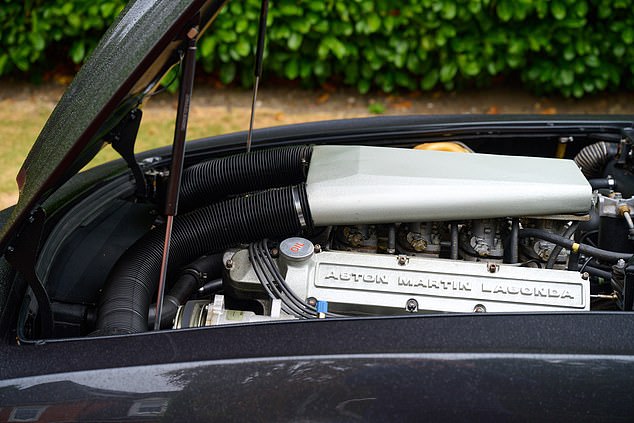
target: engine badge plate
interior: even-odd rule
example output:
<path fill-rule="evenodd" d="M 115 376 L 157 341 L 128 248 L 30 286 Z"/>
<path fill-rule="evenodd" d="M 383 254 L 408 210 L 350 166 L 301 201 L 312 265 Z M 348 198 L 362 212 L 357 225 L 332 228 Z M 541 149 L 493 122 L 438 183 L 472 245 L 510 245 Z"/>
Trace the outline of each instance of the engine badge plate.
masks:
<path fill-rule="evenodd" d="M 325 252 L 315 257 L 313 280 L 309 285 L 308 294 L 317 298 L 337 302 L 363 303 L 374 307 L 399 307 L 405 304 L 408 298 L 414 298 L 419 302 L 421 310 L 436 311 L 472 311 L 476 304 L 485 304 L 487 311 L 518 311 L 589 310 L 589 282 L 575 272 L 526 268 L 504 265 L 495 266 L 494 270 L 484 262 L 474 263 L 412 257 L 402 266 L 391 256 L 371 256 L 342 252 Z"/>
<path fill-rule="evenodd" d="M 458 261 L 423 257 L 411 257 L 335 251 L 322 251 L 303 261 L 278 261 L 289 287 L 300 297 L 329 301 L 329 311 L 353 314 L 403 314 L 409 301 L 415 300 L 420 312 L 472 312 L 478 310 L 496 312 L 589 311 L 590 299 L 589 281 L 583 279 L 579 273 L 570 271 L 529 268 L 494 263 Z M 261 286 L 249 262 L 247 250 L 240 250 L 233 257 L 234 267 L 229 271 L 233 288 L 248 295 Z"/>
<path fill-rule="evenodd" d="M 333 264 L 321 264 L 318 269 L 318 275 L 315 281 L 315 286 L 343 289 L 354 289 L 428 296 L 436 296 L 480 300 L 503 301 L 574 308 L 584 308 L 583 285 L 579 283 L 570 283 L 535 281 L 523 281 L 507 278 L 498 278 L 487 280 L 476 276 L 462 275 L 454 275 L 436 272 L 398 271 L 372 268 L 352 267 Z"/>

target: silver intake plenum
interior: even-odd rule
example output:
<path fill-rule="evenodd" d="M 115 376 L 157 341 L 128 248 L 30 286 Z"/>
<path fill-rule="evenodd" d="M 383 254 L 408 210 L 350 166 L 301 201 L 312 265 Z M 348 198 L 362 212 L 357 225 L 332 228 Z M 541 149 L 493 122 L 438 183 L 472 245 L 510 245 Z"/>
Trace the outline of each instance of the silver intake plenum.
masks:
<path fill-rule="evenodd" d="M 354 146 L 314 146 L 306 185 L 308 201 L 315 226 L 350 224 L 468 220 L 488 218 L 539 216 L 557 214 L 586 213 L 591 209 L 592 195 L 591 187 L 575 163 L 569 160 L 528 157 L 457 153 L 393 148 Z"/>

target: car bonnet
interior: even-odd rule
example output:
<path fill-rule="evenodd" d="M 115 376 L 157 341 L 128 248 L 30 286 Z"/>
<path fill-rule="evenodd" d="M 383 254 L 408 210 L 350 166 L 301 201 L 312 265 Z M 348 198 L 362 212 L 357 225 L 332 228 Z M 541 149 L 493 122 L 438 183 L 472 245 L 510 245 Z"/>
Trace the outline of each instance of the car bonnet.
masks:
<path fill-rule="evenodd" d="M 156 88 L 161 78 L 179 59 L 177 52 L 188 29 L 193 25 L 198 25 L 201 30 L 198 37 L 208 28 L 228 0 L 132 0 L 103 37 L 88 60 L 77 74 L 50 116 L 16 177 L 19 189 L 19 200 L 0 232 L 0 252 L 5 252 L 34 210 L 59 187 L 88 163 L 104 145 L 104 137 L 132 110 L 145 101 Z"/>

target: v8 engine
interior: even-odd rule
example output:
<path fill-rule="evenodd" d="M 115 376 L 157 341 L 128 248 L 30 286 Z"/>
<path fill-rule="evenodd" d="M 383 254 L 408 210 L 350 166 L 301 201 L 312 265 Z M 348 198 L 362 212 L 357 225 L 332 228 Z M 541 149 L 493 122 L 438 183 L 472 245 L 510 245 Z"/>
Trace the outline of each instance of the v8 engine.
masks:
<path fill-rule="evenodd" d="M 351 146 L 315 146 L 313 150 L 306 180 L 305 208 L 298 193 L 293 196 L 300 223 L 320 228 L 309 236 L 254 242 L 248 248 L 227 250 L 224 255 L 224 300 L 255 301 L 262 305 L 257 320 L 360 315 L 388 315 L 409 313 L 456 312 L 588 311 L 591 303 L 590 271 L 603 276 L 608 273 L 588 264 L 579 272 L 579 246 L 571 238 L 593 218 L 601 194 L 594 190 L 576 163 L 569 160 Z M 175 326 L 234 323 L 253 320 L 257 313 L 244 310 L 230 310 L 221 302 L 179 314 Z"/>

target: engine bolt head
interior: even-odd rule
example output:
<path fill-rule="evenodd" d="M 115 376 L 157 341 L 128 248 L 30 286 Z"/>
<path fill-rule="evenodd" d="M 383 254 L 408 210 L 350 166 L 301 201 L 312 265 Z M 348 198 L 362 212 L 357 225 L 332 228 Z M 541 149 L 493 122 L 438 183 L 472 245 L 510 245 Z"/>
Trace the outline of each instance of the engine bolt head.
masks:
<path fill-rule="evenodd" d="M 408 261 L 408 259 L 407 257 L 403 255 L 399 255 L 397 258 L 397 263 L 402 266 L 406 265 Z"/>
<path fill-rule="evenodd" d="M 486 312 L 486 308 L 485 306 L 481 304 L 478 304 L 474 307 L 473 312 L 478 313 L 484 313 Z"/>
<path fill-rule="evenodd" d="M 315 244 L 314 247 L 314 252 L 316 253 L 320 253 L 322 250 L 322 248 L 320 244 Z"/>
<path fill-rule="evenodd" d="M 487 269 L 489 273 L 496 273 L 499 269 L 499 265 L 498 265 L 494 263 L 487 263 Z"/>
<path fill-rule="evenodd" d="M 581 274 L 582 279 L 584 280 L 588 280 L 590 276 L 588 272 L 585 272 Z"/>
<path fill-rule="evenodd" d="M 417 300 L 412 298 L 413 299 L 408 299 L 406 303 L 406 307 L 405 308 L 407 312 L 413 313 L 418 312 L 418 304 Z"/>
<path fill-rule="evenodd" d="M 270 250 L 271 256 L 271 257 L 276 258 L 279 256 L 279 249 L 277 248 L 273 248 Z"/>
<path fill-rule="evenodd" d="M 234 264 L 233 260 L 231 259 L 230 259 L 225 262 L 225 267 L 226 269 L 230 269 L 233 268 Z"/>
<path fill-rule="evenodd" d="M 306 301 L 307 304 L 314 307 L 317 303 L 317 299 L 314 297 L 308 297 Z"/>

